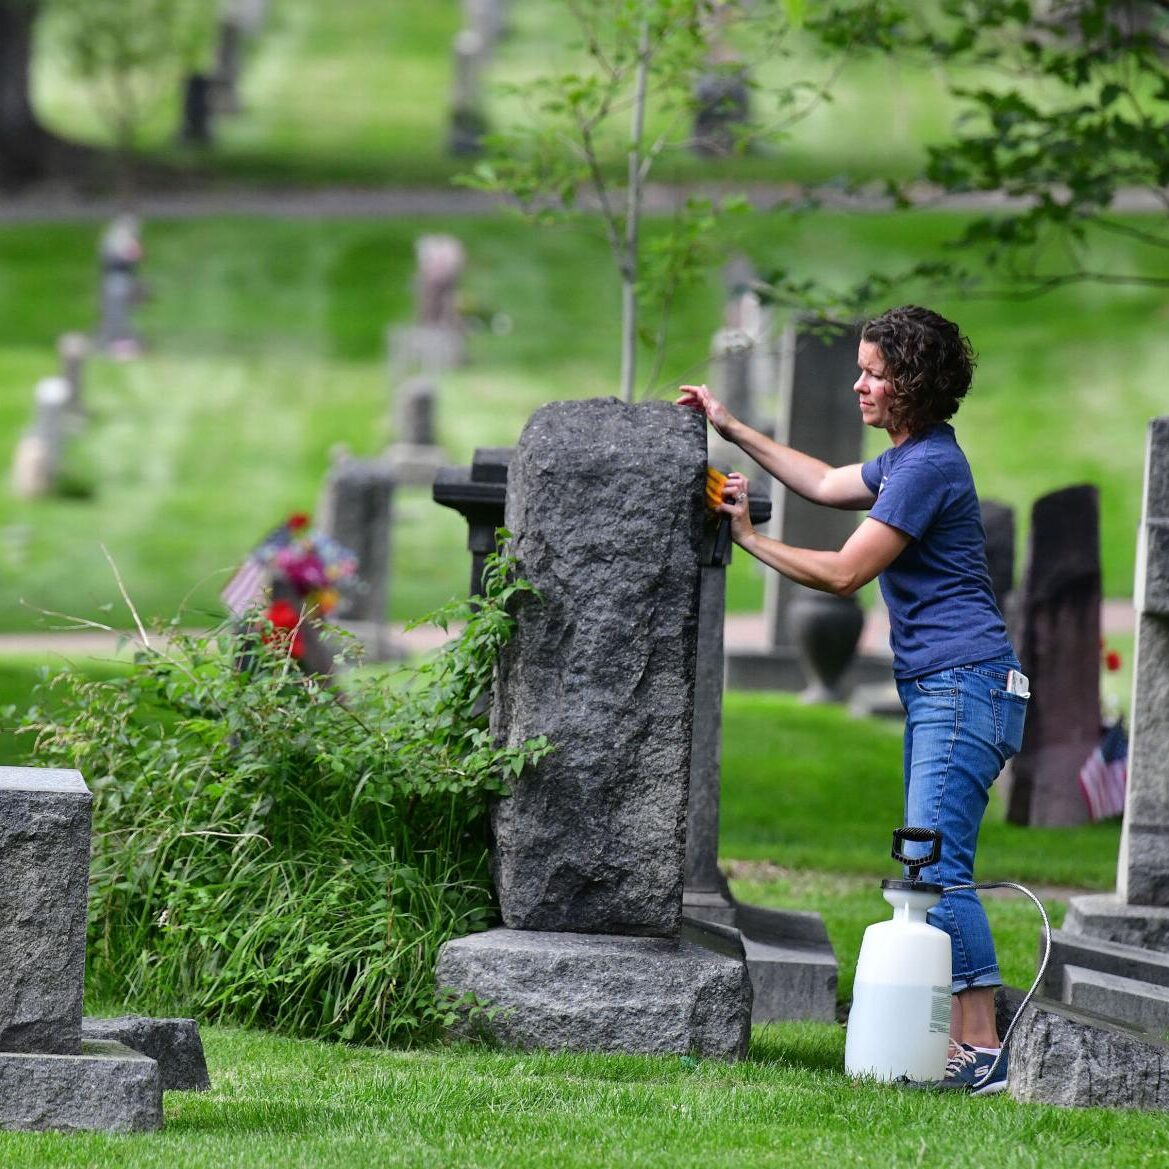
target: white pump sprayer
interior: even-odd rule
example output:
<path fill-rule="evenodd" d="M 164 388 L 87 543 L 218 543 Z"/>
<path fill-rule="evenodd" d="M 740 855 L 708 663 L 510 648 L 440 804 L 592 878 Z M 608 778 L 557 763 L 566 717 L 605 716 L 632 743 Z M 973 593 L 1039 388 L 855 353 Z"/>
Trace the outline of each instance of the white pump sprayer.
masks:
<path fill-rule="evenodd" d="M 927 911 L 939 902 L 944 888 L 918 879 L 918 870 L 937 861 L 941 848 L 941 834 L 926 829 L 906 828 L 894 832 L 892 857 L 910 870 L 910 879 L 882 881 L 883 898 L 895 909 L 892 919 L 872 924 L 865 931 L 857 966 L 852 1005 L 848 1019 L 844 1066 L 848 1075 L 884 1080 L 939 1081 L 945 1073 L 949 1040 L 951 996 L 951 943 L 949 935 L 927 923 Z M 907 841 L 932 844 L 927 857 L 907 858 L 900 846 Z"/>

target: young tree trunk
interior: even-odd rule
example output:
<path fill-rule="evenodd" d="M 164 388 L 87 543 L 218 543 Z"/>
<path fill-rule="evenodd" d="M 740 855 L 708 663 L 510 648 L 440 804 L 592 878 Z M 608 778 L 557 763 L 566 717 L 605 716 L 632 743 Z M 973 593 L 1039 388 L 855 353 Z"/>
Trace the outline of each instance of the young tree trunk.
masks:
<path fill-rule="evenodd" d="M 639 236 L 642 189 L 641 167 L 650 52 L 648 19 L 643 18 L 639 38 L 639 54 L 631 128 L 631 138 L 628 159 L 628 179 L 622 282 L 621 397 L 627 403 L 633 400 L 636 372 L 637 320 L 637 284 L 639 277 Z"/>

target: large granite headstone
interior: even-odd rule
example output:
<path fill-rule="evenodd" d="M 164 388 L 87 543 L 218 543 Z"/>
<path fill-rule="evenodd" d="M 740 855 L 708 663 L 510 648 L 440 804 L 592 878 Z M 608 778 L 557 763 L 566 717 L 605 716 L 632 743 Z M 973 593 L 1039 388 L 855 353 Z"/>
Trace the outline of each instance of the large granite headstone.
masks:
<path fill-rule="evenodd" d="M 541 604 L 527 607 L 500 662 L 491 715 L 496 738 L 511 745 L 543 733 L 558 747 L 494 809 L 495 875 L 505 925 L 516 928 L 674 936 L 680 925 L 702 534 L 705 457 L 701 420 L 662 402 L 626 407 L 614 399 L 546 405 L 529 420 L 509 467 L 506 520 L 521 573 L 544 595 Z"/>
<path fill-rule="evenodd" d="M 517 612 L 517 629 L 500 660 L 492 705 L 492 730 L 498 742 L 515 745 L 543 733 L 556 749 L 519 777 L 493 811 L 493 868 L 505 928 L 448 942 L 439 957 L 438 985 L 500 1008 L 481 1025 L 499 1041 L 525 1046 L 742 1056 L 750 1028 L 751 986 L 739 932 L 714 925 L 683 924 L 682 905 L 697 640 L 706 453 L 702 419 L 660 401 L 631 406 L 607 399 L 545 405 L 530 418 L 507 469 L 506 521 L 520 573 L 541 592 Z"/>
<path fill-rule="evenodd" d="M 1101 581 L 1098 490 L 1094 485 L 1078 485 L 1046 495 L 1036 501 L 1032 511 L 1028 562 L 1018 602 L 1015 644 L 1024 671 L 1030 679 L 1031 696 L 1022 746 L 1004 777 L 1008 820 L 1019 825 L 1068 826 L 1086 822 L 1090 812 L 1079 786 L 1079 770 L 1099 742 L 1101 722 L 1099 686 Z"/>

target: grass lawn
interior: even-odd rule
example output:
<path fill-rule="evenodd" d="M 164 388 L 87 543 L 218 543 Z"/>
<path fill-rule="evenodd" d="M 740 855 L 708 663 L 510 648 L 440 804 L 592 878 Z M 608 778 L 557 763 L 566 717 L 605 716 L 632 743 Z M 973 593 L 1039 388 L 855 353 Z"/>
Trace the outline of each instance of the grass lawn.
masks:
<path fill-rule="evenodd" d="M 1006 1096 L 983 1100 L 945 1098 L 850 1082 L 843 1074 L 843 1030 L 834 1024 L 800 1023 L 755 1028 L 748 1060 L 736 1065 L 688 1059 L 502 1052 L 464 1046 L 384 1051 L 292 1040 L 220 1027 L 202 1028 L 214 1087 L 207 1095 L 167 1094 L 165 1131 L 137 1136 L 0 1134 L 0 1163 L 8 1169 L 96 1166 L 131 1169 L 159 1166 L 322 1167 L 349 1165 L 749 1166 L 794 1164 L 885 1166 L 910 1151 L 917 1163 L 952 1161 L 969 1154 L 969 1125 L 978 1124 L 978 1159 L 1002 1167 L 1141 1166 L 1161 1155 L 1169 1124 L 1161 1114 L 1064 1110 L 1016 1103 Z M 853 719 L 840 709 L 803 707 L 795 696 L 729 692 L 725 704 L 721 853 L 737 897 L 751 903 L 821 912 L 840 965 L 839 997 L 846 1002 L 864 927 L 889 915 L 877 883 L 896 868 L 886 857 L 899 806 L 899 728 L 876 719 Z M 1065 886 L 1111 888 L 1119 834 L 1116 822 L 1075 830 L 1026 830 L 1003 824 L 995 805 L 984 829 L 980 879 L 1009 878 L 1036 885 L 1056 926 L 1063 917 Z M 988 908 L 1006 981 L 1026 986 L 1034 976 L 1040 926 L 1030 901 L 992 896 Z M 37 663 L 9 660 L 0 664 L 0 704 L 21 704 Z M 122 1009 L 93 1002 L 95 1014 Z"/>
<path fill-rule="evenodd" d="M 237 219 L 159 221 L 146 226 L 148 301 L 140 315 L 151 352 L 137 363 L 90 362 L 87 391 L 91 422 L 67 454 L 72 497 L 30 502 L 0 495 L 0 631 L 46 627 L 48 611 L 129 626 L 107 552 L 143 615 L 204 620 L 233 567 L 259 537 L 291 510 L 313 510 L 333 447 L 344 442 L 357 455 L 376 456 L 392 437 L 384 344 L 387 323 L 408 319 L 414 238 L 421 230 L 454 230 L 468 245 L 467 310 L 508 314 L 510 333 L 474 332 L 470 363 L 443 379 L 438 410 L 439 438 L 452 463 L 466 463 L 477 446 L 512 445 L 531 411 L 549 399 L 609 395 L 616 382 L 617 306 L 607 253 L 588 222 L 573 230 L 540 232 L 508 217 L 426 221 Z M 1037 495 L 1079 481 L 1100 487 L 1105 590 L 1112 597 L 1131 594 L 1146 420 L 1164 410 L 1156 388 L 1169 352 L 1156 293 L 1093 288 L 1070 291 L 1024 306 L 987 300 L 937 305 L 961 319 L 982 356 L 978 382 L 957 423 L 982 493 L 1017 507 L 1021 567 L 1029 507 Z M 87 224 L 0 227 L 0 430 L 10 451 L 30 417 L 34 381 L 56 368 L 53 346 L 60 331 L 94 325 L 96 229 Z M 759 214 L 728 227 L 726 249 L 742 248 L 762 266 L 781 261 L 832 280 L 924 252 L 957 228 L 955 217 L 922 213 L 915 216 Z M 455 512 L 435 506 L 424 488 L 403 488 L 396 494 L 391 616 L 414 617 L 466 589 L 465 524 Z M 705 377 L 708 339 L 721 317 L 722 286 L 714 276 L 680 302 L 662 374 L 648 392 L 667 397 L 679 381 Z M 729 608 L 750 611 L 761 605 L 762 576 L 740 555 L 730 569 Z"/>
<path fill-rule="evenodd" d="M 1160 1164 L 1168 1129 L 1163 1114 L 1062 1109 L 1017 1103 L 1005 1095 L 984 1099 L 936 1095 L 853 1083 L 842 1074 L 843 1032 L 833 1025 L 788 1024 L 756 1029 L 749 1059 L 734 1065 L 694 1059 L 500 1052 L 471 1048 L 387 1052 L 295 1041 L 218 1028 L 203 1029 L 213 1089 L 204 1094 L 166 1094 L 166 1127 L 161 1133 L 129 1136 L 0 1133 L 0 1160 L 7 1169 L 163 1169 L 347 1169 L 351 1166 L 562 1166 L 735 1167 L 810 1165 L 884 1169 L 891 1164 L 955 1164 L 971 1157 L 973 1127 L 979 1162 L 1001 1169 L 1095 1169 L 1102 1164 L 1125 1169 Z"/>
<path fill-rule="evenodd" d="M 462 22 L 459 0 L 352 0 L 342 5 L 318 5 L 309 0 L 280 0 L 269 5 L 269 17 L 259 37 L 247 47 L 241 85 L 242 112 L 219 121 L 213 150 L 194 154 L 173 145 L 179 120 L 179 86 L 153 92 L 139 132 L 139 147 L 148 155 L 213 178 L 247 182 L 411 184 L 443 183 L 469 163 L 449 156 L 445 147 L 452 99 L 453 39 Z M 789 123 L 770 94 L 795 78 L 831 87 L 833 101 L 821 104 L 783 135 L 747 155 L 713 164 L 679 149 L 664 156 L 654 177 L 682 181 L 699 177 L 828 182 L 847 172 L 855 177 L 910 176 L 923 160 L 922 142 L 940 140 L 956 110 L 936 72 L 912 65 L 854 59 L 839 76 L 806 40 L 795 42 L 790 61 L 749 42 L 740 45 L 760 87 L 751 100 L 760 124 L 779 131 Z M 485 112 L 493 129 L 527 120 L 525 106 L 505 88 L 549 71 L 579 67 L 580 55 L 573 52 L 576 35 L 563 4 L 537 0 L 514 0 L 509 5 L 509 30 L 485 76 Z M 67 136 L 98 143 L 109 142 L 111 129 L 91 86 L 80 84 L 65 66 L 56 22 L 49 16 L 41 26 L 33 72 L 35 105 L 48 124 Z M 651 112 L 649 132 L 655 136 L 667 123 Z M 617 143 L 610 143 L 609 165 L 622 166 Z"/>

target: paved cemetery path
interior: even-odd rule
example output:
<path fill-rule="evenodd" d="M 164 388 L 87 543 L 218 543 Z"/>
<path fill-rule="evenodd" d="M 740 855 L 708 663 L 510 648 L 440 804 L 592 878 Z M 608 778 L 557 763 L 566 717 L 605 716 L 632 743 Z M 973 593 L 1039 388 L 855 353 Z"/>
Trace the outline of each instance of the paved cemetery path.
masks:
<path fill-rule="evenodd" d="M 299 187 L 225 186 L 143 191 L 128 203 L 111 196 L 91 197 L 63 185 L 45 185 L 0 197 L 0 222 L 73 221 L 104 221 L 128 209 L 147 219 L 180 219 L 230 215 L 316 218 L 452 217 L 492 214 L 499 211 L 504 202 L 494 195 L 447 185 L 429 188 L 334 186 L 313 188 Z M 651 183 L 645 190 L 646 209 L 651 213 L 674 212 L 690 194 L 716 198 L 739 194 L 758 210 L 805 203 L 810 191 L 791 183 L 698 183 L 682 187 Z M 1010 207 L 1019 201 L 994 193 L 947 195 L 923 184 L 910 188 L 910 200 L 923 210 L 968 211 Z M 814 190 L 824 208 L 860 211 L 890 211 L 893 202 L 876 187 L 851 193 L 830 185 Z M 1164 213 L 1164 207 L 1150 191 L 1136 190 L 1119 193 L 1112 206 L 1115 211 Z"/>
<path fill-rule="evenodd" d="M 0 634 L 0 658 L 23 655 L 58 655 L 67 660 L 90 658 L 112 658 L 118 654 L 120 644 L 137 641 L 134 631 L 77 630 L 51 631 Z M 726 616 L 725 641 L 729 649 L 759 648 L 767 636 L 763 613 L 739 613 Z M 388 628 L 390 644 L 408 656 L 423 654 L 441 646 L 449 635 L 434 627 L 424 626 L 407 631 L 401 623 L 392 623 Z M 1131 634 L 1134 628 L 1134 614 L 1131 600 L 1110 598 L 1102 604 L 1102 629 L 1105 635 Z M 887 649 L 888 626 L 875 611 L 870 614 L 862 633 L 860 647 L 865 653 Z"/>

